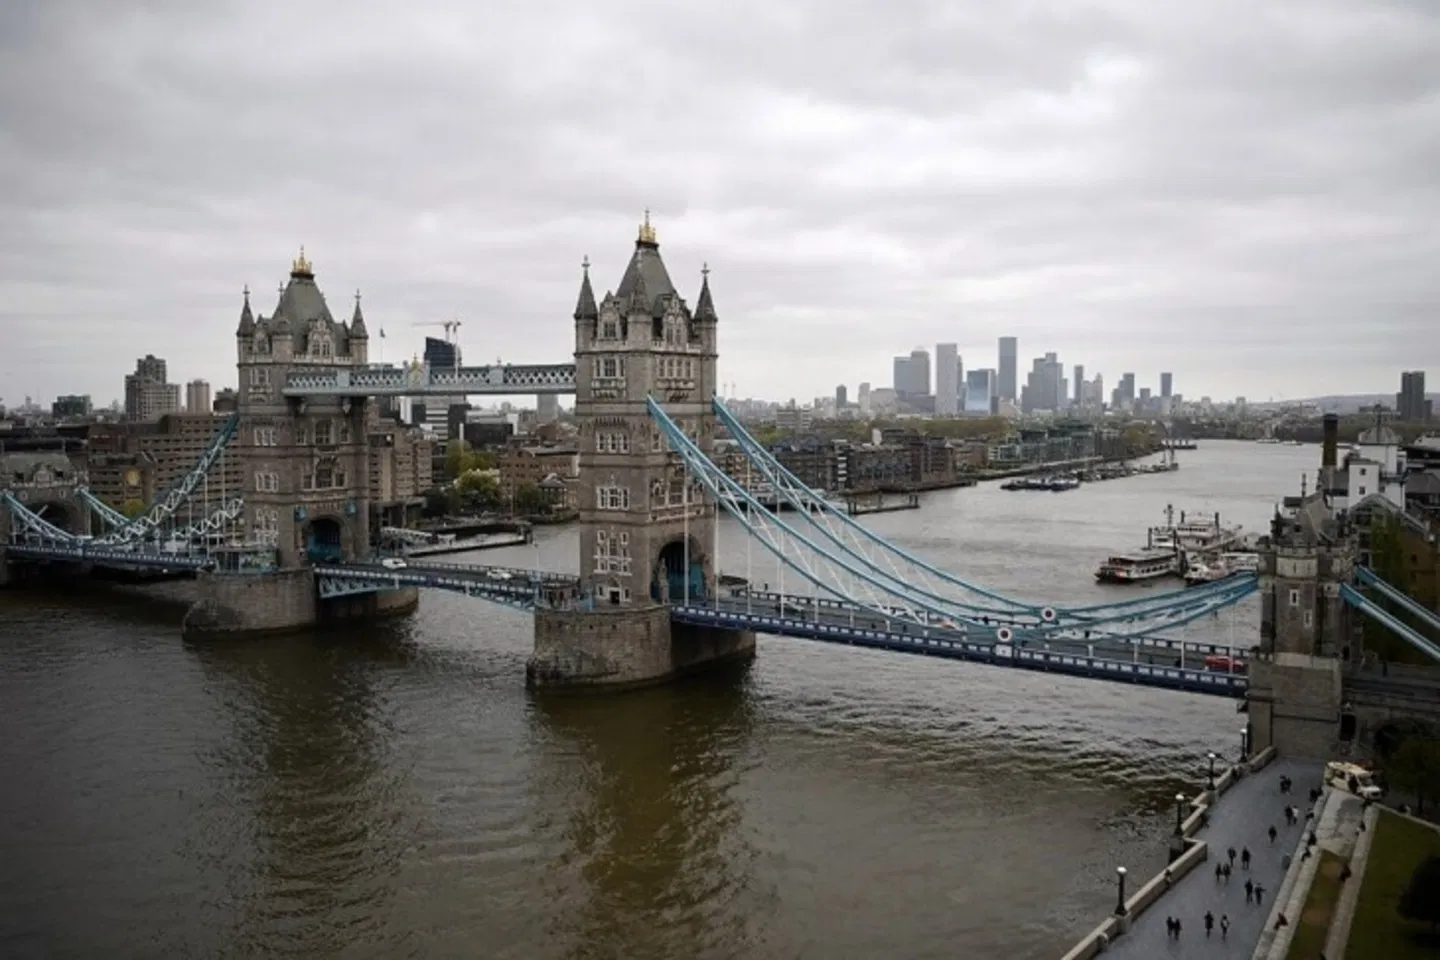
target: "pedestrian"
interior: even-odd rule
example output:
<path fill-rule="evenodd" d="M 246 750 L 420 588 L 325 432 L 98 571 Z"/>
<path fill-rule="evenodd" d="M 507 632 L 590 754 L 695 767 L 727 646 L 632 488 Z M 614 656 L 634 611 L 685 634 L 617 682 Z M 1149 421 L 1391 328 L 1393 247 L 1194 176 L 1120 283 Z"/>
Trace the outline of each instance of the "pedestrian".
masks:
<path fill-rule="evenodd" d="M 1288 920 L 1283 913 L 1277 914 L 1277 919 L 1275 924 L 1275 928 L 1277 931 L 1288 925 Z"/>
<path fill-rule="evenodd" d="M 1221 936 L 1222 940 L 1226 939 L 1228 935 L 1229 923 L 1228 914 L 1222 914 L 1220 921 Z"/>
<path fill-rule="evenodd" d="M 1275 842 L 1277 835 L 1277 830 L 1272 824 L 1268 830 L 1268 836 L 1271 846 Z"/>
<path fill-rule="evenodd" d="M 1245 890 L 1246 904 L 1253 903 L 1254 886 L 1253 882 L 1247 878 L 1245 882 Z"/>
<path fill-rule="evenodd" d="M 1254 890 L 1254 901 L 1257 906 L 1261 905 L 1264 889 L 1262 884 L 1256 884 Z"/>
<path fill-rule="evenodd" d="M 1167 936 L 1168 939 L 1175 939 L 1175 920 L 1173 917 L 1167 916 L 1166 920 Z"/>
<path fill-rule="evenodd" d="M 1249 870 L 1251 859 L 1251 854 L 1247 847 L 1243 847 L 1241 853 L 1241 859 L 1242 869 Z"/>
<path fill-rule="evenodd" d="M 1204 922 L 1205 934 L 1208 939 L 1211 935 L 1215 921 L 1214 915 L 1208 910 L 1204 916 Z"/>
<path fill-rule="evenodd" d="M 1231 865 L 1227 863 L 1224 868 L 1224 878 L 1227 885 L 1232 876 L 1233 869 Z"/>
<path fill-rule="evenodd" d="M 1222 881 L 1224 873 L 1224 867 L 1222 863 L 1217 862 L 1215 869 L 1215 876 L 1217 883 Z"/>
<path fill-rule="evenodd" d="M 1228 860 L 1232 865 L 1237 857 L 1237 852 L 1233 846 L 1227 849 L 1227 854 Z"/>
<path fill-rule="evenodd" d="M 1174 922 L 1175 938 L 1178 942 L 1180 938 L 1182 930 L 1182 923 L 1179 917 L 1176 917 Z"/>

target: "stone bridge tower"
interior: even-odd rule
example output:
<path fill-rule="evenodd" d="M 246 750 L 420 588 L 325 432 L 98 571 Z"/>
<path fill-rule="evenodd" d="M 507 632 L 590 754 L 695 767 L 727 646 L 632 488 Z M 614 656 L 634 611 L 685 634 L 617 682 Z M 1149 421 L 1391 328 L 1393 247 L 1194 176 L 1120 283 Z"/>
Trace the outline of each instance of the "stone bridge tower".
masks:
<path fill-rule="evenodd" d="M 251 539 L 274 543 L 280 568 L 293 569 L 328 559 L 351 559 L 369 555 L 369 466 L 364 398 L 286 398 L 281 392 L 290 371 L 362 366 L 367 363 L 368 337 L 357 292 L 353 315 L 348 324 L 333 318 L 302 247 L 270 317 L 252 315 L 248 287 L 236 332 L 239 427 L 231 452 L 244 460 L 245 525 Z"/>
<path fill-rule="evenodd" d="M 713 550 L 717 507 L 667 446 L 646 407 L 652 396 L 708 456 L 713 446 L 717 426 L 711 403 L 717 392 L 717 316 L 705 268 L 694 310 L 678 293 L 661 258 L 656 232 L 646 215 L 618 288 L 596 301 L 586 260 L 575 314 L 576 418 L 580 430 L 579 483 L 581 603 L 572 609 L 537 612 L 536 651 L 528 673 L 533 685 L 613 685 L 652 682 L 699 665 L 754 655 L 753 634 L 671 625 L 667 603 L 704 600 L 715 591 L 717 571 Z"/>
<path fill-rule="evenodd" d="M 1353 578 L 1354 540 L 1327 504 L 1322 491 L 1300 498 L 1293 518 L 1276 517 L 1261 552 L 1259 575 L 1262 601 L 1261 640 L 1249 669 L 1248 705 L 1251 752 L 1273 745 L 1288 757 L 1325 758 L 1333 755 L 1339 737 L 1343 696 L 1342 661 L 1350 657 L 1351 619 L 1339 588 Z"/>

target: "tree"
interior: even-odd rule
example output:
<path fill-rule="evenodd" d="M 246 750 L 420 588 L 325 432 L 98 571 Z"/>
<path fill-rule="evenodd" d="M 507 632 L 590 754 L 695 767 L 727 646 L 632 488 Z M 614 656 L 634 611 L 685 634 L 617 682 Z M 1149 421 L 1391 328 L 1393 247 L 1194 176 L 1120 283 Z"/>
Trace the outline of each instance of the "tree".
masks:
<path fill-rule="evenodd" d="M 1417 811 L 1423 812 L 1425 799 L 1440 796 L 1440 741 L 1429 737 L 1414 736 L 1405 740 L 1397 749 L 1385 769 L 1386 781 L 1397 789 L 1416 795 Z"/>
<path fill-rule="evenodd" d="M 1440 855 L 1432 855 L 1417 867 L 1397 904 L 1397 911 L 1403 919 L 1429 924 L 1432 935 L 1440 925 Z"/>
<path fill-rule="evenodd" d="M 480 470 L 472 470 L 461 475 L 455 485 L 463 500 L 470 506 L 483 510 L 495 507 L 502 500 L 502 493 L 499 481 L 493 474 Z"/>
<path fill-rule="evenodd" d="M 458 479 L 465 471 L 468 448 L 467 442 L 460 438 L 456 438 L 447 442 L 445 464 L 446 476 L 451 479 Z"/>
<path fill-rule="evenodd" d="M 491 470 L 496 468 L 496 457 L 487 451 L 477 451 L 470 448 L 467 442 L 460 437 L 448 442 L 446 449 L 446 473 L 449 478 L 456 479 L 471 471 L 478 470 Z"/>
<path fill-rule="evenodd" d="M 515 511 L 519 513 L 537 513 L 546 507 L 545 499 L 538 486 L 532 483 L 524 483 L 515 488 L 513 500 Z"/>

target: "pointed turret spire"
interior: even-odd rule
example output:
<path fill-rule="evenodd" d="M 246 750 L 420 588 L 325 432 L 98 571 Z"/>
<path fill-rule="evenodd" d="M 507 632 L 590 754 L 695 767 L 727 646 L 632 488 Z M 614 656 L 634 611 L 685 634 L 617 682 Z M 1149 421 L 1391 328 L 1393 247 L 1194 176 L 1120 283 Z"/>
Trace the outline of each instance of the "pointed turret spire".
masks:
<path fill-rule="evenodd" d="M 253 335 L 255 328 L 255 324 L 249 298 L 250 291 L 247 284 L 243 290 L 243 304 L 237 331 L 237 337 L 247 337 Z"/>
<path fill-rule="evenodd" d="M 355 296 L 355 306 L 350 326 L 350 336 L 354 339 L 369 339 L 361 308 L 361 292 L 357 289 Z"/>
<path fill-rule="evenodd" d="M 589 275 L 590 262 L 587 255 L 582 261 L 582 282 L 574 315 L 574 320 L 592 320 L 598 318 L 598 310 Z"/>
<path fill-rule="evenodd" d="M 642 314 L 647 316 L 651 313 L 652 303 L 645 281 L 643 273 L 638 269 L 635 272 L 634 284 L 630 296 L 629 311 L 630 315 Z M 635 260 L 638 267 L 641 256 L 641 250 L 637 248 Z"/>
<path fill-rule="evenodd" d="M 714 307 L 712 295 L 708 283 L 709 268 L 707 263 L 702 266 L 702 288 L 697 301 L 694 313 L 694 320 L 699 321 L 717 322 L 718 318 Z"/>

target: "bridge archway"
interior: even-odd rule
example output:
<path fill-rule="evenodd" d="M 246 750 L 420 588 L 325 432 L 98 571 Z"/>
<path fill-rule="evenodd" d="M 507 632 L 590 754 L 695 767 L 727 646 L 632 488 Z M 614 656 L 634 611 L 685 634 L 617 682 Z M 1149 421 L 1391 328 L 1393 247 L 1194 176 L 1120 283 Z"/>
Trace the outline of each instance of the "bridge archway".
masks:
<path fill-rule="evenodd" d="M 706 599 L 705 555 L 700 545 L 693 536 L 689 538 L 688 552 L 685 537 L 675 537 L 661 543 L 652 565 L 651 598 L 663 602 L 677 602 L 687 598 L 692 601 Z"/>
<path fill-rule="evenodd" d="M 340 518 L 326 515 L 310 519 L 303 527 L 303 546 L 306 559 L 312 564 L 343 561 L 351 553 L 350 533 L 345 522 Z"/>
<path fill-rule="evenodd" d="M 61 529 L 73 534 L 85 534 L 91 532 L 85 528 L 85 513 L 76 502 L 67 500 L 53 499 L 26 503 L 27 507 L 46 521 Z"/>

